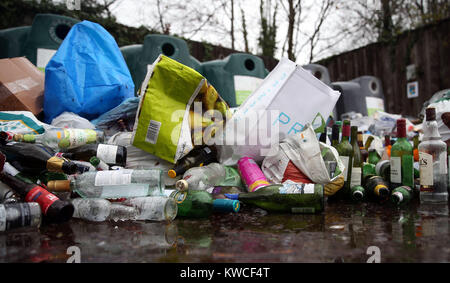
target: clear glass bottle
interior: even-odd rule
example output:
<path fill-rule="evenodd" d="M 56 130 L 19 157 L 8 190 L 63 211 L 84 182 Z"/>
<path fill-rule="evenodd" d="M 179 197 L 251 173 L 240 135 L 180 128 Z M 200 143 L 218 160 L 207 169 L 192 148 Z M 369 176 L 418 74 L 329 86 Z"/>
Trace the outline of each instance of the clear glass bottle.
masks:
<path fill-rule="evenodd" d="M 18 228 L 27 227 L 34 227 L 38 228 L 41 224 L 41 209 L 39 204 L 35 202 L 30 202 L 28 203 L 18 203 L 0 204 L 0 232 L 6 231 Z"/>
<path fill-rule="evenodd" d="M 418 147 L 419 151 L 420 173 L 420 199 L 421 203 L 427 202 L 436 203 L 448 201 L 447 180 L 447 148 L 446 143 L 442 141 L 438 130 L 438 126 L 436 120 L 436 113 L 435 108 L 426 108 L 426 120 L 423 125 L 424 136 Z"/>
<path fill-rule="evenodd" d="M 75 218 L 79 218 L 84 220 L 96 222 L 100 222 L 108 220 L 112 220 L 116 221 L 121 220 L 133 220 L 137 218 L 137 211 L 135 207 L 123 205 L 119 203 L 112 203 L 105 199 L 96 198 L 86 199 L 80 198 L 76 198 L 71 200 L 71 201 L 75 208 L 73 216 Z"/>
<path fill-rule="evenodd" d="M 97 143 L 102 143 L 104 140 L 104 134 L 102 131 L 89 129 L 73 129 L 53 128 L 46 131 L 40 135 L 27 134 L 22 136 L 15 136 L 14 139 L 19 140 L 25 142 L 35 143 L 39 143 L 48 146 L 54 150 L 75 148 L 86 144 Z"/>
<path fill-rule="evenodd" d="M 96 198 L 115 199 L 137 197 L 158 195 L 162 195 L 164 188 L 163 171 L 159 169 L 138 170 L 124 169 L 122 170 L 114 170 L 91 172 L 86 172 L 82 174 L 69 176 L 69 180 L 59 181 L 49 181 L 47 186 L 50 191 L 72 191 L 77 193 L 84 198 Z"/>
<path fill-rule="evenodd" d="M 131 206 L 137 208 L 137 215 L 136 220 L 141 220 L 164 221 L 172 221 L 177 215 L 178 209 L 177 204 L 174 198 L 169 197 L 165 196 L 151 196 L 147 197 L 140 197 L 128 199 L 121 203 L 125 205 Z"/>
<path fill-rule="evenodd" d="M 224 165 L 217 163 L 212 163 L 206 166 L 198 167 L 191 168 L 185 172 L 182 179 L 176 182 L 176 188 L 180 190 L 205 190 L 213 186 L 222 184 L 226 177 L 226 169 Z"/>

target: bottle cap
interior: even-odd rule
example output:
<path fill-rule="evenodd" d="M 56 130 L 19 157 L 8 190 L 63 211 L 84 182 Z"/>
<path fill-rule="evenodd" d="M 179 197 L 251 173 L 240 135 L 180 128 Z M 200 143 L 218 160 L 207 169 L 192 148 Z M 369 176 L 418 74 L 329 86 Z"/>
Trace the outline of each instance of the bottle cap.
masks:
<path fill-rule="evenodd" d="M 350 135 L 350 121 L 348 120 L 344 120 L 344 122 L 342 128 L 342 136 L 349 137 Z"/>
<path fill-rule="evenodd" d="M 177 174 L 175 170 L 172 169 L 168 171 L 168 176 L 171 178 L 176 178 Z"/>
<path fill-rule="evenodd" d="M 436 120 L 436 111 L 434 107 L 429 107 L 431 108 L 426 108 L 426 121 L 432 121 Z"/>
<path fill-rule="evenodd" d="M 387 188 L 388 187 L 382 184 L 380 184 L 376 186 L 374 190 L 375 194 L 381 197 L 385 197 L 389 196 L 389 189 Z"/>
<path fill-rule="evenodd" d="M 71 191 L 70 184 L 70 180 L 51 180 L 53 181 L 48 181 L 47 185 L 47 189 L 52 192 L 69 192 Z"/>
<path fill-rule="evenodd" d="M 183 180 L 178 180 L 176 183 L 176 188 L 181 191 L 187 190 L 188 188 L 188 183 L 187 181 L 182 179 Z"/>
<path fill-rule="evenodd" d="M 402 118 L 397 120 L 397 138 L 402 138 L 406 137 L 406 120 Z"/>
<path fill-rule="evenodd" d="M 98 157 L 94 156 L 92 156 L 89 161 L 93 166 L 95 166 L 99 165 L 100 161 L 100 159 Z"/>
<path fill-rule="evenodd" d="M 225 194 L 223 195 L 229 199 L 234 200 L 238 200 L 239 194 Z"/>
<path fill-rule="evenodd" d="M 238 200 L 226 199 L 215 199 L 213 202 L 213 207 L 214 211 L 218 212 L 222 212 L 226 213 L 231 212 L 238 212 L 240 208 L 240 203 Z"/>

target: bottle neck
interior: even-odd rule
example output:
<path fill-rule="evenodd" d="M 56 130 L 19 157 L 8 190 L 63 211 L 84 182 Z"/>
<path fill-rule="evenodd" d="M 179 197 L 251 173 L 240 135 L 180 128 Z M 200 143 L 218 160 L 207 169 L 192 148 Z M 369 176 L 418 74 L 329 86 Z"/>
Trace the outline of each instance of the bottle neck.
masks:
<path fill-rule="evenodd" d="M 423 139 L 424 140 L 440 140 L 441 138 L 441 137 L 438 130 L 438 126 L 436 120 L 433 120 L 429 121 L 425 121 L 423 129 L 424 134 Z"/>

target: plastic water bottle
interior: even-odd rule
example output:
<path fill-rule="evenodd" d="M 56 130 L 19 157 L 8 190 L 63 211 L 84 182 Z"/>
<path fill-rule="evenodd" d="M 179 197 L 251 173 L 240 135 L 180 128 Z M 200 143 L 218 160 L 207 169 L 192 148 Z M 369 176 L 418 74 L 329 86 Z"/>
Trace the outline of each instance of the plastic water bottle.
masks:
<path fill-rule="evenodd" d="M 107 200 L 98 198 L 87 199 L 77 198 L 71 200 L 72 204 L 73 204 L 75 209 L 73 217 L 78 218 L 89 221 L 100 222 L 107 220 L 112 220 L 116 221 L 121 220 L 133 220 L 137 218 L 137 210 L 133 207 L 115 203 L 112 203 Z"/>
<path fill-rule="evenodd" d="M 218 163 L 212 163 L 208 165 L 201 167 L 195 167 L 188 170 L 184 174 L 182 179 L 176 182 L 176 188 L 182 191 L 187 189 L 192 190 L 205 190 L 213 186 L 218 185 L 226 179 L 226 170 L 225 166 Z"/>

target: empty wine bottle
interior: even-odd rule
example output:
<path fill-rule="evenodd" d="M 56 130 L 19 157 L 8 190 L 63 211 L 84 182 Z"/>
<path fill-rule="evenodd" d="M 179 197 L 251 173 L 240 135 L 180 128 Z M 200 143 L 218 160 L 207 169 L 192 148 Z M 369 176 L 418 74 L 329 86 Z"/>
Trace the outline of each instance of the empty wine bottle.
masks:
<path fill-rule="evenodd" d="M 324 186 L 319 184 L 301 184 L 286 182 L 282 184 L 271 185 L 260 188 L 255 192 L 236 194 L 225 194 L 228 198 L 238 200 L 244 203 L 252 204 L 269 211 L 280 212 L 303 213 L 319 213 L 323 211 L 324 207 Z"/>
<path fill-rule="evenodd" d="M 194 167 L 198 167 L 209 164 L 209 163 L 216 162 L 216 151 L 211 147 L 207 147 L 193 149 L 189 154 L 179 160 L 176 164 L 174 168 L 168 171 L 168 177 L 175 178 L 183 174 L 190 168 Z"/>
<path fill-rule="evenodd" d="M 132 198 L 125 200 L 122 204 L 126 205 L 131 206 L 137 209 L 137 213 L 136 220 L 168 221 L 172 221 L 177 215 L 178 209 L 175 199 L 165 196 L 151 196 L 147 197 L 140 197 Z"/>
<path fill-rule="evenodd" d="M 353 186 L 350 191 L 351 197 L 352 200 L 356 202 L 360 202 L 364 200 L 366 197 L 365 188 L 359 185 L 357 186 Z"/>
<path fill-rule="evenodd" d="M 219 200 L 213 198 L 212 194 L 205 191 L 191 190 L 184 191 L 170 190 L 165 190 L 164 194 L 174 199 L 178 206 L 178 216 L 182 217 L 203 218 L 208 217 L 214 212 L 220 212 L 224 213 L 231 212 L 238 212 L 240 207 L 239 203 L 229 199 Z"/>
<path fill-rule="evenodd" d="M 126 147 L 118 145 L 100 144 L 86 144 L 76 148 L 68 149 L 67 151 L 58 153 L 60 155 L 66 158 L 73 160 L 77 160 L 90 161 L 91 157 L 95 156 L 107 164 L 112 165 L 116 165 L 125 166 L 126 164 L 127 152 Z"/>
<path fill-rule="evenodd" d="M 53 128 L 46 131 L 40 135 L 29 134 L 21 135 L 15 135 L 14 140 L 17 140 L 30 143 L 39 143 L 48 146 L 54 150 L 65 149 L 69 149 L 81 146 L 87 144 L 96 143 L 100 143 L 104 141 L 104 134 L 102 131 L 89 129 L 73 129 L 57 128 Z"/>
<path fill-rule="evenodd" d="M 19 179 L 6 173 L 0 173 L 0 180 L 9 186 L 23 198 L 27 202 L 36 202 L 40 205 L 42 213 L 44 216 L 44 220 L 55 223 L 65 222 L 71 219 L 74 209 L 73 205 L 70 202 L 61 200 L 56 196 L 37 184 L 32 184 L 26 183 Z"/>
<path fill-rule="evenodd" d="M 20 172 L 15 168 L 8 162 L 5 162 L 3 169 L 3 173 L 4 172 L 10 175 L 14 176 L 19 179 L 27 183 L 28 183 L 32 184 L 36 182 L 32 180 L 31 179 L 29 176 L 27 176 Z"/>
<path fill-rule="evenodd" d="M 389 199 L 390 191 L 388 185 L 381 176 L 375 176 L 369 175 L 364 178 L 363 182 L 365 190 L 368 192 L 368 197 L 374 200 L 381 201 L 385 201 L 388 197 Z"/>
<path fill-rule="evenodd" d="M 339 125 L 335 123 L 332 127 L 332 136 L 331 145 L 336 148 L 339 143 L 340 133 L 340 125 Z"/>
<path fill-rule="evenodd" d="M 368 150 L 366 148 L 363 143 L 363 135 L 362 131 L 357 131 L 357 143 L 360 149 L 361 158 L 362 162 L 367 162 L 367 157 L 368 159 L 369 154 Z"/>
<path fill-rule="evenodd" d="M 135 207 L 123 205 L 119 203 L 112 203 L 105 199 L 95 198 L 87 199 L 77 198 L 71 200 L 71 201 L 75 208 L 73 217 L 78 218 L 89 221 L 100 222 L 108 220 L 112 220 L 116 221 L 133 220 L 137 218 L 137 211 Z"/>
<path fill-rule="evenodd" d="M 391 148 L 390 169 L 391 176 L 390 181 L 394 188 L 403 185 L 407 186 L 412 187 L 414 186 L 413 153 L 413 147 L 407 139 L 406 132 L 406 119 L 397 119 L 397 140 Z"/>
<path fill-rule="evenodd" d="M 64 181 L 49 181 L 47 186 L 50 191 L 59 192 L 65 191 L 66 192 L 74 191 L 84 198 L 93 198 L 116 199 L 137 197 L 157 195 L 162 195 L 164 187 L 164 183 L 162 175 L 162 170 L 158 169 L 138 170 L 125 169 L 121 170 L 115 170 L 91 172 L 86 172 L 80 175 L 75 175 L 69 176 L 69 179 Z"/>
<path fill-rule="evenodd" d="M 382 160 L 376 164 L 375 171 L 376 169 L 376 175 L 381 176 L 384 180 L 385 182 L 389 183 L 390 181 L 390 161 L 388 160 Z"/>
<path fill-rule="evenodd" d="M 77 170 L 77 166 L 72 162 L 59 157 L 53 156 L 43 148 L 37 145 L 15 142 L 11 142 L 4 145 L 0 145 L 0 149 L 6 156 L 9 163 L 22 173 L 32 175 L 39 175 L 46 170 L 53 172 L 62 172 L 68 174 L 74 174 Z"/>
<path fill-rule="evenodd" d="M 401 186 L 397 188 L 395 188 L 392 192 L 391 196 L 391 200 L 394 204 L 399 205 L 401 205 L 406 204 L 411 201 L 414 195 L 414 193 L 412 189 L 410 187 L 406 186 Z"/>
<path fill-rule="evenodd" d="M 18 203 L 0 204 L 0 232 L 7 231 L 19 228 L 26 227 L 31 227 L 38 228 L 41 224 L 41 213 L 39 204 L 35 202 L 30 202 L 28 203 Z"/>

